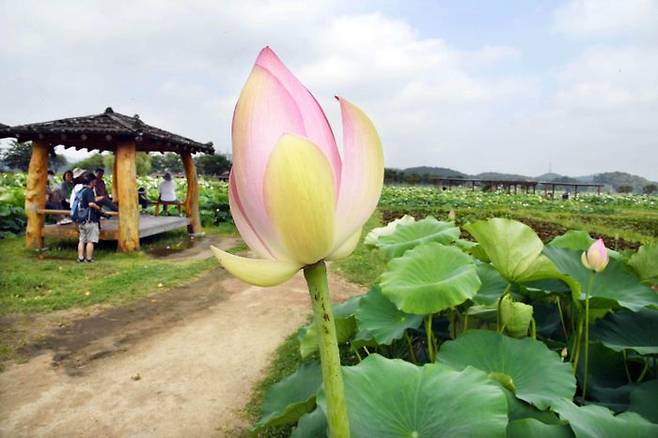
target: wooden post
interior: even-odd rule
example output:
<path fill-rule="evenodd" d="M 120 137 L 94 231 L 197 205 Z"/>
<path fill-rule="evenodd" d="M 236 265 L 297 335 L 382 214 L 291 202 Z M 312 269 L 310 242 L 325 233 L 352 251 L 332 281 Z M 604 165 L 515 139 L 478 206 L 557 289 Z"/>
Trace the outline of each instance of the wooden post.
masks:
<path fill-rule="evenodd" d="M 43 237 L 42 230 L 44 223 L 45 216 L 38 211 L 45 208 L 48 165 L 48 144 L 43 142 L 34 141 L 32 144 L 32 153 L 29 165 L 25 201 L 25 209 L 27 221 L 26 234 L 26 247 L 38 249 L 43 247 Z"/>
<path fill-rule="evenodd" d="M 197 174 L 192 156 L 190 152 L 181 152 L 180 154 L 185 170 L 187 182 L 187 192 L 185 204 L 186 215 L 189 221 L 188 229 L 190 233 L 195 234 L 203 233 L 200 219 L 199 206 L 199 191 Z"/>
<path fill-rule="evenodd" d="M 112 195 L 113 201 L 116 205 L 118 198 L 118 190 L 119 183 L 117 173 L 117 155 L 115 150 L 113 163 L 112 178 Z"/>
<path fill-rule="evenodd" d="M 136 172 L 136 148 L 134 142 L 125 142 L 117 145 L 115 157 L 116 167 L 116 177 L 119 180 L 118 191 L 116 198 L 119 204 L 118 250 L 125 252 L 129 252 L 139 249 L 139 217 Z"/>

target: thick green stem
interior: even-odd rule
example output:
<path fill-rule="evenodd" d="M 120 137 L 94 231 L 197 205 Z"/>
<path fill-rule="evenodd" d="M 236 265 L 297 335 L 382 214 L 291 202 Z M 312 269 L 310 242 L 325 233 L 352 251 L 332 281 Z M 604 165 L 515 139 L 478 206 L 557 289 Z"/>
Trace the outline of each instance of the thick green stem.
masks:
<path fill-rule="evenodd" d="M 585 347 L 584 366 L 584 370 L 583 391 L 582 393 L 584 401 L 586 399 L 588 383 L 589 372 L 589 309 L 590 297 L 591 289 L 594 277 L 594 273 L 590 278 L 587 289 L 586 293 L 585 304 Z"/>
<path fill-rule="evenodd" d="M 556 302 L 558 310 L 564 337 L 566 342 L 567 339 L 568 341 L 568 336 L 564 318 L 562 310 L 559 296 L 556 296 Z"/>
<path fill-rule="evenodd" d="M 350 434 L 339 353 L 334 319 L 327 281 L 326 267 L 324 262 L 319 262 L 304 268 L 304 275 L 306 279 L 311 297 L 313 307 L 314 321 L 319 338 L 319 348 L 324 388 L 327 404 L 327 418 L 329 427 L 330 437 L 335 438 L 349 438 Z"/>
<path fill-rule="evenodd" d="M 632 383 L 632 379 L 629 368 L 628 369 L 627 356 L 627 351 L 624 349 L 623 351 L 622 349 L 624 367 L 626 376 L 628 381 L 628 383 Z"/>
<path fill-rule="evenodd" d="M 573 361 L 573 371 L 575 376 L 578 367 L 580 351 L 581 342 L 583 325 L 583 319 L 580 319 L 578 326 L 575 342 L 573 349 L 574 351 L 574 356 L 572 357 Z"/>
<path fill-rule="evenodd" d="M 417 361 L 414 349 L 410 338 L 408 333 L 405 330 L 405 338 L 409 349 L 411 361 L 416 365 Z"/>
<path fill-rule="evenodd" d="M 502 300 L 508 293 L 511 287 L 511 283 L 508 283 L 503 293 L 499 299 L 497 303 L 497 319 L 496 324 L 497 322 L 497 330 L 498 334 L 503 332 L 500 311 L 501 313 L 501 306 Z"/>
<path fill-rule="evenodd" d="M 427 339 L 427 345 L 429 359 L 432 364 L 435 360 L 435 355 L 433 339 L 432 326 L 432 314 L 430 314 L 425 317 L 425 328 Z"/>
<path fill-rule="evenodd" d="M 649 361 L 645 360 L 644 361 L 644 366 L 636 382 L 638 384 L 642 382 L 648 370 L 649 366 Z"/>

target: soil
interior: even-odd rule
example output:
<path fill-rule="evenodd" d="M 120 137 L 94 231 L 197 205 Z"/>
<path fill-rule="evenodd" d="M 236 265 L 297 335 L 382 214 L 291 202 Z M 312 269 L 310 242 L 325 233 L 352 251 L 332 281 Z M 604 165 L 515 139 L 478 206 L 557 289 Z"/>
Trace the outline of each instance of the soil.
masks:
<path fill-rule="evenodd" d="M 191 436 L 223 436 L 226 431 L 236 431 L 247 426 L 241 409 L 249 400 L 254 384 L 261 379 L 277 346 L 307 320 L 310 313 L 310 299 L 301 273 L 284 285 L 266 289 L 248 285 L 230 276 L 220 267 L 187 285 L 149 296 L 139 301 L 118 307 L 103 307 L 55 313 L 36 321 L 16 320 L 12 324 L 27 325 L 47 334 L 23 349 L 26 362 L 11 364 L 0 376 L 0 436 L 24 437 L 41 436 L 149 436 L 168 437 Z M 337 302 L 364 291 L 339 277 L 330 274 L 330 287 Z M 168 257 L 205 257 L 207 248 L 186 253 L 180 252 Z M 5 318 L 0 324 L 7 328 L 11 318 Z"/>

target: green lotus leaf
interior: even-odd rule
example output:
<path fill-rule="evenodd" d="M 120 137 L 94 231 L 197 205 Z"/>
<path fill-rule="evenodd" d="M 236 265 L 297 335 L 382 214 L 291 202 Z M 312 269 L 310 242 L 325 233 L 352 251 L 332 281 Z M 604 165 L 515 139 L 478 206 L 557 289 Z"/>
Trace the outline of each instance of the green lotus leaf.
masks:
<path fill-rule="evenodd" d="M 356 322 L 354 315 L 357 307 L 362 296 L 355 296 L 339 304 L 334 305 L 333 308 L 337 337 L 339 343 L 345 342 L 351 339 L 356 330 Z M 300 354 L 303 359 L 307 358 L 318 350 L 318 338 L 314 323 L 310 323 L 300 329 L 297 336 L 299 343 Z"/>
<path fill-rule="evenodd" d="M 477 304 L 484 304 L 484 305 L 496 303 L 507 287 L 508 283 L 498 272 L 493 266 L 487 263 L 477 263 L 476 268 L 479 279 L 480 277 L 481 285 L 473 300 Z"/>
<path fill-rule="evenodd" d="M 304 414 L 311 411 L 315 405 L 316 394 L 322 383 L 321 369 L 319 362 L 310 362 L 302 365 L 291 375 L 270 387 L 266 393 L 262 405 L 261 417 L 252 430 L 257 431 L 266 427 L 294 423 Z"/>
<path fill-rule="evenodd" d="M 658 380 L 651 380 L 640 385 L 631 392 L 630 397 L 630 403 L 629 410 L 637 413 L 646 419 L 654 423 L 658 424 Z"/>
<path fill-rule="evenodd" d="M 560 424 L 561 421 L 557 415 L 550 411 L 542 411 L 531 405 L 517 398 L 511 391 L 504 389 L 504 394 L 505 392 L 508 408 L 508 419 L 511 421 L 529 418 L 537 420 L 545 424 Z"/>
<path fill-rule="evenodd" d="M 366 236 L 364 239 L 364 244 L 368 246 L 376 246 L 378 241 L 380 237 L 389 235 L 393 234 L 398 226 L 401 225 L 415 222 L 415 218 L 409 215 L 405 215 L 402 217 L 394 220 L 390 222 L 385 226 L 372 229 Z"/>
<path fill-rule="evenodd" d="M 651 245 L 642 245 L 639 249 L 630 259 L 628 263 L 634 270 L 640 279 L 652 283 L 658 283 L 658 244 Z"/>
<path fill-rule="evenodd" d="M 658 310 L 643 309 L 637 312 L 633 312 L 623 309 L 616 312 L 610 313 L 604 318 L 596 322 L 591 331 L 591 335 L 592 339 L 597 340 L 609 348 L 616 351 L 621 351 L 627 349 L 631 349 L 641 354 L 658 354 Z"/>
<path fill-rule="evenodd" d="M 506 333 L 513 337 L 518 338 L 526 336 L 533 316 L 533 306 L 523 303 L 514 301 L 511 295 L 507 295 L 500 301 L 500 315 L 501 321 L 505 329 Z"/>
<path fill-rule="evenodd" d="M 478 243 L 468 240 L 464 239 L 459 239 L 455 240 L 454 245 L 459 248 L 466 252 L 470 252 L 468 251 L 478 246 Z"/>
<path fill-rule="evenodd" d="M 398 309 L 393 303 L 383 296 L 379 287 L 375 286 L 360 300 L 356 314 L 357 324 L 359 332 L 365 331 L 369 333 L 374 340 L 379 344 L 388 345 L 394 340 L 402 337 L 407 329 L 411 328 L 415 329 L 419 327 L 423 320 L 423 316 L 406 313 Z"/>
<path fill-rule="evenodd" d="M 627 409 L 630 402 L 630 394 L 636 384 L 628 384 L 624 363 L 624 358 L 622 353 L 612 350 L 599 343 L 592 343 L 590 347 L 589 356 L 589 371 L 588 398 L 600 404 L 616 411 L 622 411 Z M 583 377 L 584 355 L 580 355 L 578 374 L 578 378 L 582 383 Z"/>
<path fill-rule="evenodd" d="M 408 313 L 423 314 L 433 313 L 456 306 L 473 297 L 481 286 L 472 258 L 462 252 L 457 248 L 445 246 L 435 242 L 431 242 L 415 248 L 407 252 L 404 256 L 394 259 L 389 263 L 387 271 L 382 274 L 380 284 L 381 292 L 401 310 Z"/>
<path fill-rule="evenodd" d="M 565 399 L 555 403 L 553 409 L 557 411 L 561 418 L 568 421 L 577 438 L 617 438 L 621 437 L 628 438 L 640 438 L 658 436 L 658 424 L 653 424 L 634 412 L 625 412 L 616 416 L 608 409 L 602 406 L 590 405 L 579 407 L 569 400 Z"/>
<path fill-rule="evenodd" d="M 303 359 L 307 358 L 318 350 L 318 334 L 314 323 L 311 323 L 301 328 L 297 336 L 299 343 L 299 348 L 300 354 Z M 339 343 L 345 342 L 351 339 L 356 330 L 356 320 L 352 315 L 344 318 L 339 317 L 335 317 L 336 335 Z"/>
<path fill-rule="evenodd" d="M 574 433 L 568 425 L 558 424 L 546 424 L 532 418 L 524 418 L 526 419 L 515 420 L 510 422 L 507 427 L 507 438 L 570 438 L 574 437 Z"/>
<path fill-rule="evenodd" d="M 563 274 L 574 280 L 577 284 L 574 297 L 580 300 L 585 300 L 585 292 L 592 275 L 594 275 L 591 293 L 591 306 L 608 308 L 615 303 L 633 311 L 637 311 L 649 305 L 658 306 L 658 295 L 648 287 L 641 282 L 631 269 L 619 261 L 611 259 L 605 270 L 595 275 L 583 266 L 581 260 L 581 252 L 572 250 L 554 247 L 545 247 L 544 252 Z"/>
<path fill-rule="evenodd" d="M 401 224 L 396 227 L 392 235 L 380 236 L 375 245 L 389 258 L 393 258 L 401 256 L 408 250 L 425 243 L 432 242 L 447 244 L 451 243 L 458 239 L 461 231 L 451 222 L 445 222 L 439 221 L 429 215 L 425 219 L 415 222 Z"/>
<path fill-rule="evenodd" d="M 487 373 L 495 373 L 492 377 L 503 375 L 509 376 L 517 398 L 528 402 L 541 409 L 546 409 L 556 400 L 573 397 L 576 389 L 576 383 L 569 364 L 562 362 L 557 354 L 547 348 L 545 344 L 531 338 L 516 339 L 486 330 L 469 330 L 455 340 L 446 342 L 441 346 L 437 360 L 459 370 L 469 366 L 477 368 Z"/>
<path fill-rule="evenodd" d="M 520 222 L 508 219 L 497 218 L 467 224 L 463 227 L 476 239 L 480 246 L 486 253 L 492 264 L 505 279 L 514 282 L 523 282 L 545 278 L 558 278 L 560 274 L 551 269 L 552 264 L 541 255 L 544 245 L 535 232 L 528 226 Z"/>
<path fill-rule="evenodd" d="M 352 438 L 437 437 L 504 437 L 507 423 L 507 408 L 504 394 L 501 388 L 489 380 L 485 374 L 472 368 L 456 371 L 441 364 L 430 364 L 420 367 L 398 359 L 388 359 L 373 353 L 355 367 L 343 367 L 345 393 Z M 318 396 L 318 404 L 327 412 L 322 390 Z"/>
<path fill-rule="evenodd" d="M 548 244 L 548 246 L 583 251 L 587 250 L 595 240 L 586 231 L 578 230 L 570 230 L 565 233 L 552 239 Z"/>
<path fill-rule="evenodd" d="M 326 417 L 323 411 L 318 407 L 312 412 L 306 414 L 299 419 L 297 426 L 293 431 L 289 438 L 318 438 L 327 436 L 327 429 L 328 427 Z"/>

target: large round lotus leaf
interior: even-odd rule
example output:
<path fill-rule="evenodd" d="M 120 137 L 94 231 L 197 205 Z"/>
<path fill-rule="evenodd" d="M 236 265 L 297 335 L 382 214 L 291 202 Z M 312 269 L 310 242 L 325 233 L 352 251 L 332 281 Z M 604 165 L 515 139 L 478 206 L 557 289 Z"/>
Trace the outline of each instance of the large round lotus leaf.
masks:
<path fill-rule="evenodd" d="M 557 411 L 561 418 L 568 421 L 577 438 L 642 438 L 658 436 L 658 425 L 651 423 L 636 413 L 630 412 L 625 412 L 616 416 L 608 409 L 600 406 L 590 405 L 579 407 L 569 400 L 564 399 L 555 403 L 553 409 Z"/>
<path fill-rule="evenodd" d="M 526 419 L 515 420 L 508 423 L 507 430 L 507 438 L 570 438 L 574 437 L 574 433 L 568 425 L 556 424 L 546 424 L 532 418 L 524 418 Z"/>
<path fill-rule="evenodd" d="M 390 222 L 385 226 L 372 229 L 366 236 L 364 239 L 364 244 L 370 246 L 376 246 L 377 242 L 380 237 L 389 235 L 393 234 L 398 226 L 401 225 L 415 222 L 415 218 L 409 215 L 405 215 L 402 217 L 394 220 Z"/>
<path fill-rule="evenodd" d="M 652 245 L 647 245 L 641 246 L 637 252 L 630 259 L 628 263 L 634 270 L 641 280 L 653 283 L 658 283 L 658 244 L 654 244 Z"/>
<path fill-rule="evenodd" d="M 356 314 L 357 325 L 359 332 L 363 331 L 368 332 L 377 343 L 388 345 L 394 340 L 402 337 L 407 329 L 411 328 L 415 329 L 419 327 L 423 320 L 423 315 L 410 314 L 399 310 L 390 300 L 383 296 L 379 287 L 375 286 L 360 300 Z"/>
<path fill-rule="evenodd" d="M 255 432 L 265 427 L 294 423 L 304 414 L 311 411 L 315 405 L 316 394 L 322 383 L 322 378 L 320 364 L 315 362 L 302 365 L 296 372 L 270 387 L 266 393 L 262 405 L 261 419 L 254 425 Z"/>
<path fill-rule="evenodd" d="M 460 233 L 459 228 L 455 226 L 453 222 L 441 222 L 430 216 L 422 220 L 415 222 L 398 225 L 393 233 L 389 235 L 380 237 L 377 241 L 376 246 L 389 258 L 399 257 L 407 251 L 419 245 L 429 242 L 436 242 L 446 244 L 452 243 L 459 238 Z"/>
<path fill-rule="evenodd" d="M 547 245 L 562 248 L 582 251 L 587 250 L 595 240 L 586 231 L 578 230 L 569 230 L 564 234 L 553 238 Z"/>
<path fill-rule="evenodd" d="M 352 438 L 437 437 L 504 437 L 507 421 L 505 396 L 500 387 L 490 381 L 485 374 L 470 367 L 460 372 L 440 364 L 429 364 L 419 367 L 399 359 L 388 359 L 373 353 L 355 367 L 343 367 L 346 398 Z M 322 390 L 318 396 L 318 404 L 327 412 Z"/>
<path fill-rule="evenodd" d="M 476 270 L 481 282 L 481 286 L 473 300 L 477 304 L 483 304 L 483 305 L 496 303 L 507 287 L 508 283 L 498 272 L 494 267 L 487 263 L 476 263 Z"/>
<path fill-rule="evenodd" d="M 510 390 L 503 388 L 503 390 L 506 396 L 508 408 L 508 419 L 511 421 L 529 418 L 537 420 L 545 424 L 559 424 L 560 420 L 555 413 L 548 410 L 542 411 L 531 405 L 517 398 Z"/>
<path fill-rule="evenodd" d="M 454 307 L 473 297 L 479 288 L 480 283 L 473 260 L 467 255 L 456 248 L 444 246 L 433 242 L 425 244 L 407 252 L 404 256 L 394 259 L 389 263 L 387 271 L 382 274 L 380 284 L 382 293 L 400 309 L 405 312 L 425 315 Z"/>
<path fill-rule="evenodd" d="M 633 390 L 630 395 L 630 403 L 629 410 L 638 413 L 651 422 L 658 424 L 658 380 L 652 380 L 642 384 Z"/>
<path fill-rule="evenodd" d="M 327 436 L 327 422 L 325 414 L 320 408 L 316 408 L 313 412 L 306 414 L 299 419 L 297 426 L 293 431 L 289 438 L 321 438 Z"/>
<path fill-rule="evenodd" d="M 300 329 L 297 335 L 297 338 L 299 342 L 299 348 L 300 354 L 303 359 L 307 358 L 318 350 L 318 335 L 316 326 L 313 322 Z M 354 316 L 350 316 L 343 318 L 339 317 L 335 317 L 335 322 L 337 341 L 340 343 L 350 340 L 356 331 L 356 322 Z"/>
<path fill-rule="evenodd" d="M 590 278 L 594 275 L 590 296 L 592 306 L 608 308 L 616 302 L 623 307 L 636 311 L 650 305 L 658 306 L 658 295 L 648 287 L 640 282 L 639 278 L 622 262 L 611 259 L 605 270 L 595 275 L 583 266 L 581 260 L 582 252 L 554 247 L 546 247 L 544 252 L 562 273 L 575 280 L 577 286 L 574 296 L 581 300 L 585 300 L 585 294 Z"/>
<path fill-rule="evenodd" d="M 508 219 L 494 218 L 484 221 L 479 221 L 467 224 L 463 227 L 478 241 L 480 246 L 486 253 L 492 264 L 505 279 L 515 282 L 524 282 L 548 278 L 561 278 L 560 274 L 550 262 L 541 253 L 544 245 L 535 232 L 528 226 L 520 222 Z"/>
<path fill-rule="evenodd" d="M 351 339 L 355 332 L 356 328 L 356 322 L 354 315 L 359 302 L 362 296 L 357 296 L 349 299 L 342 303 L 333 306 L 333 311 L 337 337 L 339 343 L 345 342 Z M 298 337 L 300 354 L 303 359 L 307 358 L 318 350 L 318 338 L 315 323 L 311 323 L 299 329 Z"/>
<path fill-rule="evenodd" d="M 511 295 L 507 295 L 500 301 L 500 316 L 501 322 L 506 332 L 513 337 L 518 338 L 526 336 L 533 316 L 533 306 L 523 303 L 514 301 Z"/>
<path fill-rule="evenodd" d="M 609 314 L 604 319 L 598 320 L 592 329 L 591 334 L 592 339 L 599 341 L 609 348 L 618 351 L 629 349 L 634 350 L 641 354 L 658 354 L 658 310 L 644 309 L 637 312 L 633 312 L 623 309 Z"/>
<path fill-rule="evenodd" d="M 437 360 L 459 370 L 471 366 L 484 371 L 507 388 L 512 390 L 519 399 L 527 401 L 540 409 L 546 409 L 556 400 L 563 398 L 572 398 L 576 389 L 576 382 L 569 364 L 562 362 L 558 354 L 548 349 L 545 344 L 531 338 L 515 339 L 487 330 L 469 330 L 453 341 L 448 341 L 441 346 Z"/>

